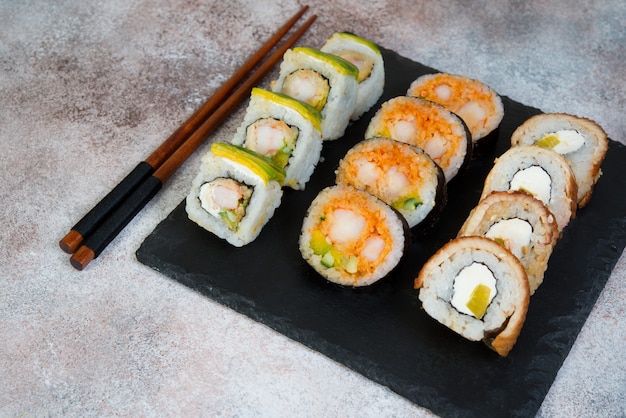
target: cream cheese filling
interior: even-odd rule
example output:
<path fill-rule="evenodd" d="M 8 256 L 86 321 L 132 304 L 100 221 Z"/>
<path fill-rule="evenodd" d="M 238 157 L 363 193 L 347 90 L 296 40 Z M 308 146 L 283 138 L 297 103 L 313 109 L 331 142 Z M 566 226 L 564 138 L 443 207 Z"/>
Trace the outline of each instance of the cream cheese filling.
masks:
<path fill-rule="evenodd" d="M 522 191 L 529 193 L 541 201 L 545 204 L 549 203 L 551 195 L 551 179 L 548 173 L 540 166 L 530 166 L 515 173 L 510 182 L 510 189 Z"/>
<path fill-rule="evenodd" d="M 530 244 L 533 230 L 529 222 L 518 218 L 510 218 L 501 220 L 493 224 L 488 230 L 485 235 L 489 238 L 501 244 L 515 255 L 518 259 L 527 253 L 529 244 Z"/>
<path fill-rule="evenodd" d="M 476 288 L 480 286 L 484 286 L 489 290 L 489 294 L 479 304 L 486 308 L 491 302 L 497 293 L 496 286 L 496 280 L 492 272 L 485 264 L 474 262 L 460 270 L 454 280 L 453 287 L 453 295 L 451 301 L 452 306 L 460 312 L 474 317 L 478 317 L 472 309 L 473 295 Z"/>
<path fill-rule="evenodd" d="M 537 145 L 549 148 L 562 155 L 564 155 L 575 152 L 584 146 L 585 142 L 584 136 L 577 131 L 572 129 L 564 129 L 546 135 L 541 139 L 536 142 Z"/>

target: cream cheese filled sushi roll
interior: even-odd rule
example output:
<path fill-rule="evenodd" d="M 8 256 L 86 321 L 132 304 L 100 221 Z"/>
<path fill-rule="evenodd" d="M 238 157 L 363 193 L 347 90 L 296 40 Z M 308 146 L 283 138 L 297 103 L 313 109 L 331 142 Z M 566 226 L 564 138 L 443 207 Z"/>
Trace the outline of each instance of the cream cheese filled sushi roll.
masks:
<path fill-rule="evenodd" d="M 438 73 L 421 76 L 412 82 L 408 90 L 407 95 L 424 98 L 439 103 L 461 117 L 467 125 L 471 133 L 474 144 L 474 151 L 479 153 L 484 146 L 494 142 L 497 136 L 497 130 L 504 116 L 504 108 L 501 98 L 494 90 L 480 81 L 456 74 Z"/>
<path fill-rule="evenodd" d="M 511 191 L 509 192 L 493 192 L 480 201 L 476 207 L 472 210 L 459 232 L 457 236 L 484 236 L 493 240 L 502 245 L 518 258 L 524 267 L 528 278 L 531 296 L 543 281 L 549 258 L 557 241 L 559 233 L 555 217 L 542 202 L 525 193 Z"/>
<path fill-rule="evenodd" d="M 529 194 L 543 202 L 556 218 L 560 233 L 575 216 L 577 207 L 576 203 L 577 187 L 573 173 L 566 160 L 559 154 L 551 150 L 534 146 L 519 146 L 511 148 L 497 158 L 485 181 L 481 200 L 494 191 L 518 190 Z"/>
<path fill-rule="evenodd" d="M 186 209 L 189 219 L 234 246 L 241 247 L 253 241 L 259 234 L 264 226 L 273 215 L 275 210 L 280 204 L 282 196 L 282 184 L 285 173 L 263 157 L 247 149 L 224 143 L 213 143 L 210 152 L 203 156 L 200 171 L 192 183 L 192 187 L 186 199 Z"/>
<path fill-rule="evenodd" d="M 420 148 L 388 138 L 370 138 L 359 143 L 349 150 L 339 164 L 337 171 L 336 182 L 346 184 L 374 195 L 396 209 L 405 217 L 410 228 L 420 225 L 426 227 L 435 222 L 446 201 L 446 182 L 441 168 Z"/>
<path fill-rule="evenodd" d="M 236 145 L 241 145 L 256 152 L 268 157 L 277 165 L 285 170 L 286 174 L 284 185 L 299 190 L 303 190 L 314 170 L 319 160 L 322 148 L 321 129 L 321 114 L 310 106 L 285 95 L 258 88 L 253 88 L 244 119 L 231 142 Z"/>
<path fill-rule="evenodd" d="M 539 114 L 528 119 L 513 132 L 511 139 L 511 146 L 526 145 L 535 145 L 550 149 L 564 156 L 572 168 L 578 186 L 577 201 L 579 207 L 584 207 L 590 199 L 595 185 L 601 175 L 600 167 L 608 148 L 607 134 L 597 123 L 589 119 L 561 113 L 552 113 L 548 114 Z"/>
<path fill-rule="evenodd" d="M 482 341 L 501 356 L 507 356 L 516 343 L 525 321 L 530 297 L 527 277 L 523 267 L 515 256 L 503 247 L 492 240 L 484 237 L 475 236 L 457 238 L 450 241 L 428 259 L 420 271 L 415 281 L 415 288 L 419 290 L 419 298 L 426 313 L 456 333 L 471 341 Z"/>
<path fill-rule="evenodd" d="M 309 207 L 303 223 L 299 243 L 299 248 L 304 259 L 322 276 L 330 281 L 341 285 L 357 287 L 369 285 L 388 275 L 399 263 L 405 252 L 408 242 L 408 227 L 404 218 L 388 205 L 372 195 L 346 185 L 335 185 L 324 189 L 318 194 Z"/>
<path fill-rule="evenodd" d="M 273 84 L 272 90 L 294 98 L 310 105 L 322 113 L 322 140 L 334 140 L 340 138 L 343 134 L 355 109 L 358 85 L 357 81 L 359 70 L 351 63 L 335 55 L 326 53 L 313 48 L 305 47 L 296 47 L 285 52 L 280 67 L 279 77 Z"/>
<path fill-rule="evenodd" d="M 330 36 L 322 47 L 321 51 L 339 56 L 355 65 L 359 69 L 358 82 L 358 89 L 355 108 L 351 119 L 356 120 L 358 119 L 375 104 L 382 95 L 385 83 L 385 73 L 383 56 L 377 45 L 372 42 L 350 33 L 342 32 L 336 32 Z"/>
<path fill-rule="evenodd" d="M 380 137 L 385 137 L 416 146 L 422 149 L 442 168 L 447 182 L 454 178 L 461 169 L 465 167 L 469 160 L 472 145 L 471 138 L 466 126 L 459 117 L 442 106 L 430 101 L 414 97 L 398 96 L 383 103 L 370 122 L 365 133 L 365 138 Z"/>

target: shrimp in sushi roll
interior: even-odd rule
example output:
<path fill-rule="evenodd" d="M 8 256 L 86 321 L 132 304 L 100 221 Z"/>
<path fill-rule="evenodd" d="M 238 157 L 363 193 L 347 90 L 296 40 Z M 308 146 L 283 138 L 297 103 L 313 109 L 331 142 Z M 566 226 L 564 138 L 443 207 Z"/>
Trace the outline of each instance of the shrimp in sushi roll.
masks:
<path fill-rule="evenodd" d="M 321 130 L 321 115 L 317 110 L 306 104 L 284 95 L 259 88 L 254 88 L 251 93 L 250 101 L 245 116 L 233 139 L 232 144 L 241 145 L 269 158 L 286 172 L 285 186 L 303 191 L 319 160 L 322 147 Z"/>
<path fill-rule="evenodd" d="M 456 74 L 438 73 L 423 75 L 412 82 L 406 95 L 424 98 L 439 103 L 462 118 L 467 125 L 471 133 L 474 146 L 474 152 L 479 154 L 489 144 L 493 144 L 497 138 L 498 128 L 504 116 L 504 107 L 500 96 L 491 88 L 480 81 Z"/>
<path fill-rule="evenodd" d="M 436 103 L 416 97 L 398 96 L 383 103 L 370 122 L 365 133 L 365 138 L 380 137 L 385 137 L 416 146 L 422 149 L 442 168 L 447 182 L 453 179 L 467 164 L 471 155 L 472 143 L 470 134 L 465 124 L 458 116 Z"/>
<path fill-rule="evenodd" d="M 186 199 L 186 210 L 190 220 L 234 246 L 240 247 L 250 243 L 259 235 L 263 227 L 273 215 L 275 210 L 280 204 L 282 196 L 282 184 L 284 180 L 284 172 L 271 163 L 271 161 L 262 156 L 244 148 L 224 143 L 213 143 L 210 152 L 203 156 L 200 171 L 192 183 L 191 189 Z"/>
<path fill-rule="evenodd" d="M 304 220 L 299 241 L 299 246 L 302 256 L 313 269 L 329 281 L 342 285 L 356 287 L 369 285 L 388 275 L 398 264 L 403 256 L 409 241 L 406 221 L 398 212 L 382 201 L 370 194 L 346 185 L 335 185 L 322 190 L 311 203 Z"/>
<path fill-rule="evenodd" d="M 381 96 L 383 92 L 385 81 L 385 73 L 383 57 L 381 52 L 377 45 L 370 41 L 350 33 L 342 32 L 336 32 L 330 36 L 322 47 L 321 51 L 339 56 L 355 65 L 359 69 L 357 98 L 354 112 L 352 116 L 352 120 L 357 120 L 376 103 Z"/>
<path fill-rule="evenodd" d="M 338 165 L 336 182 L 346 184 L 371 193 L 396 209 L 405 217 L 410 228 L 430 226 L 435 222 L 446 201 L 446 182 L 441 168 L 420 148 L 388 138 L 371 138 L 360 142 L 349 150 Z"/>
<path fill-rule="evenodd" d="M 285 52 L 280 67 L 279 77 L 273 84 L 272 90 L 294 98 L 308 104 L 322 113 L 322 140 L 334 140 L 340 138 L 344 133 L 353 114 L 356 102 L 358 85 L 357 80 L 359 72 L 358 68 L 349 62 L 335 55 L 326 53 L 310 47 L 296 47 Z"/>

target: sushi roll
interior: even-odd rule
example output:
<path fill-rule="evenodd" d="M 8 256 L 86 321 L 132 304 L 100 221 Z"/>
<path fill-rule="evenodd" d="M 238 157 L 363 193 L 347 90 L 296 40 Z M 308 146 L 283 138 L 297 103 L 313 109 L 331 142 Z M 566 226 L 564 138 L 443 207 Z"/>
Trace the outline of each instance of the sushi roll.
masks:
<path fill-rule="evenodd" d="M 439 322 L 470 341 L 482 341 L 501 356 L 507 356 L 516 343 L 526 318 L 530 296 L 527 277 L 523 267 L 515 256 L 503 247 L 492 240 L 481 236 L 455 238 L 446 244 L 426 261 L 415 281 L 415 288 L 419 290 L 419 298 L 426 313 Z"/>
<path fill-rule="evenodd" d="M 497 138 L 498 128 L 504 116 L 504 107 L 500 96 L 491 88 L 480 81 L 456 74 L 437 73 L 424 75 L 413 81 L 408 90 L 407 95 L 424 98 L 439 103 L 462 118 L 467 125 L 471 133 L 474 146 L 474 152 L 479 155 L 485 150 L 488 145 L 494 143 Z"/>
<path fill-rule="evenodd" d="M 303 258 L 322 276 L 331 282 L 346 286 L 357 287 L 370 285 L 388 275 L 399 263 L 404 254 L 409 241 L 409 231 L 405 219 L 391 207 L 369 193 L 344 185 L 334 185 L 320 191 L 311 204 L 304 219 L 299 240 L 299 248 Z"/>
<path fill-rule="evenodd" d="M 186 199 L 186 211 L 190 220 L 236 247 L 241 247 L 253 241 L 260 233 L 262 229 L 272 216 L 275 210 L 280 204 L 282 196 L 282 183 L 284 179 L 284 171 L 273 165 L 271 161 L 247 149 L 224 143 L 213 143 L 210 152 L 203 156 L 200 171 L 192 183 L 192 187 Z"/>
<path fill-rule="evenodd" d="M 321 49 L 321 51 L 339 56 L 355 65 L 359 69 L 358 82 L 358 88 L 355 108 L 351 120 L 357 120 L 376 103 L 381 96 L 383 92 L 385 81 L 385 73 L 383 56 L 377 45 L 367 40 L 350 33 L 342 32 L 338 32 L 331 35 Z"/>
<path fill-rule="evenodd" d="M 426 227 L 432 225 L 436 220 L 446 201 L 446 182 L 441 168 L 421 149 L 389 138 L 370 138 L 359 143 L 349 150 L 339 164 L 337 171 L 336 182 L 349 185 L 372 194 L 398 210 L 406 219 L 410 229 L 417 226 Z"/>
<path fill-rule="evenodd" d="M 339 138 L 343 135 L 355 108 L 358 86 L 357 81 L 359 70 L 351 63 L 335 55 L 326 53 L 316 49 L 307 47 L 297 47 L 286 51 L 280 66 L 279 77 L 273 84 L 272 90 L 294 98 L 308 104 L 322 113 L 322 140 L 334 140 Z"/>
<path fill-rule="evenodd" d="M 597 123 L 589 119 L 561 113 L 553 113 L 549 114 L 539 114 L 528 119 L 513 132 L 511 139 L 511 146 L 526 145 L 534 145 L 551 149 L 564 156 L 572 168 L 578 187 L 577 199 L 578 207 L 583 207 L 589 202 L 595 185 L 601 175 L 600 167 L 608 148 L 607 134 Z"/>
<path fill-rule="evenodd" d="M 370 122 L 365 133 L 365 138 L 380 137 L 390 138 L 422 148 L 442 169 L 447 182 L 453 179 L 462 168 L 468 163 L 472 147 L 471 137 L 466 126 L 459 117 L 442 106 L 430 101 L 414 97 L 398 96 L 383 103 Z"/>
<path fill-rule="evenodd" d="M 240 145 L 268 157 L 277 165 L 285 170 L 286 174 L 284 185 L 297 190 L 303 190 L 314 170 L 319 160 L 322 148 L 321 129 L 321 114 L 310 106 L 285 95 L 258 88 L 254 88 L 242 123 L 235 134 L 232 143 L 236 145 Z"/>
<path fill-rule="evenodd" d="M 528 278 L 531 296 L 542 283 L 548 262 L 558 238 L 558 226 L 553 215 L 542 202 L 524 192 L 493 192 L 479 202 L 477 206 L 472 210 L 459 232 L 457 236 L 484 236 L 493 240 L 502 245 L 518 258 L 524 267 Z"/>
<path fill-rule="evenodd" d="M 486 177 L 481 197 L 482 200 L 493 191 L 519 190 L 531 195 L 543 202 L 556 218 L 560 233 L 575 215 L 577 207 L 576 203 L 577 187 L 573 173 L 566 160 L 560 155 L 552 150 L 534 146 L 517 146 L 509 149 L 496 160 L 494 165 Z"/>

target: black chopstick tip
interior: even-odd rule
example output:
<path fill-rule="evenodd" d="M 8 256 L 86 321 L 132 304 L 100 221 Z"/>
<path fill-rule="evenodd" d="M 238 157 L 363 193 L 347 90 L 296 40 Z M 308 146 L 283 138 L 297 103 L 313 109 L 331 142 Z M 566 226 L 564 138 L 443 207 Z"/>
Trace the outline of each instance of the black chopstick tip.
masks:
<path fill-rule="evenodd" d="M 70 264 L 75 268 L 80 271 L 82 271 L 95 257 L 95 253 L 89 248 L 83 245 L 74 253 L 70 259 Z"/>
<path fill-rule="evenodd" d="M 65 252 L 69 254 L 73 254 L 79 247 L 83 240 L 83 236 L 78 232 L 74 230 L 72 230 L 59 241 L 59 247 Z"/>

